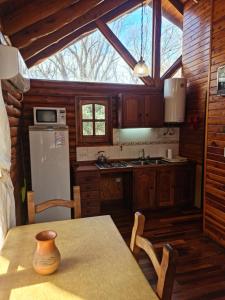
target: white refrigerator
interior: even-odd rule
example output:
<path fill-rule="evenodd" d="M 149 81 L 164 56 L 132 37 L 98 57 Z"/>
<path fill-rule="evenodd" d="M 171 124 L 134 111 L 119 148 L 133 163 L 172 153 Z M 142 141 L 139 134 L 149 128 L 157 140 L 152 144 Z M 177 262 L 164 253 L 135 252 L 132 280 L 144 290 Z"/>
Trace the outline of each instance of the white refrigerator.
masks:
<path fill-rule="evenodd" d="M 32 189 L 35 193 L 35 202 L 36 204 L 49 199 L 61 199 L 70 200 L 71 196 L 70 191 L 70 176 L 69 153 L 68 128 L 67 126 L 58 128 L 52 128 L 36 126 L 30 126 L 29 129 L 30 154 Z M 36 222 L 43 222 L 70 219 L 71 215 L 70 209 L 63 207 L 52 207 L 36 215 Z"/>

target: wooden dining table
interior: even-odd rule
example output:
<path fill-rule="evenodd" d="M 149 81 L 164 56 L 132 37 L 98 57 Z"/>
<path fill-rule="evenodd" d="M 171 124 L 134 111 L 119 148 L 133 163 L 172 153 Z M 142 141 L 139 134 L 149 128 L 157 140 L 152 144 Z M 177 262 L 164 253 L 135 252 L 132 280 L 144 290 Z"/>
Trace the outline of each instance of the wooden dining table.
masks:
<path fill-rule="evenodd" d="M 158 299 L 145 277 L 129 249 L 119 233 L 110 216 L 95 217 L 19 226 L 11 229 L 8 233 L 0 257 L 0 299 L 43 300 L 71 299 L 84 300 L 95 300 L 108 299 L 119 300 Z M 35 272 L 32 266 L 33 254 L 36 246 L 35 235 L 39 232 L 44 230 L 53 230 L 57 232 L 56 244 L 61 254 L 61 261 L 59 269 L 54 273 L 50 275 L 40 275 Z"/>

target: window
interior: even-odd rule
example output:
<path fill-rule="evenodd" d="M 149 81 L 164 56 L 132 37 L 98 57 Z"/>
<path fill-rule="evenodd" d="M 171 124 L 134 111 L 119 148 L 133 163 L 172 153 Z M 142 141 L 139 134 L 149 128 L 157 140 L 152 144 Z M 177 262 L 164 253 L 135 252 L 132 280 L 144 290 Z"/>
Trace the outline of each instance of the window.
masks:
<path fill-rule="evenodd" d="M 111 127 L 109 126 L 110 110 L 110 99 L 104 98 L 81 98 L 78 102 L 79 108 L 78 106 L 78 110 L 79 130 L 79 144 L 91 144 L 89 143 L 96 144 L 100 143 L 103 144 L 109 144 L 111 141 Z"/>
<path fill-rule="evenodd" d="M 133 84 L 144 85 L 143 81 L 134 76 L 132 68 L 128 64 L 115 49 L 115 42 L 109 42 L 97 27 L 96 28 L 91 32 L 86 32 L 65 48 L 41 63 L 30 68 L 30 74 L 31 78 L 42 79 L 70 81 L 99 82 L 110 83 Z M 160 39 L 160 49 L 156 55 L 152 57 L 152 50 L 156 48 L 153 42 L 153 24 L 154 6 L 151 0 L 145 1 L 143 21 L 143 57 L 149 68 L 150 74 L 155 73 L 151 71 L 153 66 L 152 58 L 160 57 L 160 77 L 162 78 L 168 69 L 175 63 L 182 53 L 182 47 L 183 31 L 182 33 L 183 16 L 169 0 L 163 0 L 161 7 L 162 12 L 161 31 L 161 36 L 156 37 L 159 42 Z M 105 20 L 101 18 L 122 44 L 137 62 L 140 58 L 141 36 L 141 1 L 139 6 L 135 0 L 133 4 L 128 3 L 127 12 L 123 11 L 124 7 L 120 6 L 122 10 L 120 15 L 115 17 L 113 12 L 111 20 L 110 14 L 106 13 Z"/>
<path fill-rule="evenodd" d="M 31 78 L 38 79 L 73 81 L 96 82 L 114 83 L 135 84 L 144 84 L 141 80 L 133 76 L 133 71 L 110 44 L 100 32 L 98 30 L 80 39 L 61 51 L 50 57 L 43 62 L 29 69 Z"/>
<path fill-rule="evenodd" d="M 161 68 L 160 72 L 161 76 L 169 69 L 182 54 L 182 43 L 183 33 L 181 29 L 176 25 L 165 17 L 163 15 L 162 17 L 162 21 L 161 46 Z"/>

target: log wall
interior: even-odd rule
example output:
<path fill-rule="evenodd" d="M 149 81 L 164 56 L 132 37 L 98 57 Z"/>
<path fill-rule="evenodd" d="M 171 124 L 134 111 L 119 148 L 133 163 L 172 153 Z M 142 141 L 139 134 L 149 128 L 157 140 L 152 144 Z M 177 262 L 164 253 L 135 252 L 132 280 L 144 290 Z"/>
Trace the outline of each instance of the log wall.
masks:
<path fill-rule="evenodd" d="M 206 152 L 205 185 L 205 196 L 204 219 L 204 229 L 207 234 L 218 242 L 225 246 L 225 159 L 224 155 L 225 141 L 225 97 L 217 96 L 217 71 L 218 67 L 225 65 L 225 37 L 224 33 L 225 27 L 225 4 L 223 0 L 214 0 L 212 7 L 212 28 L 211 51 L 211 57 L 210 64 L 211 64 L 210 77 L 208 106 L 207 127 Z"/>
<path fill-rule="evenodd" d="M 197 5 L 191 0 L 186 3 L 184 10 L 183 33 L 183 55 L 182 59 L 183 65 L 183 74 L 188 80 L 187 100 L 186 109 L 186 117 L 185 122 L 182 126 L 180 132 L 180 154 L 185 157 L 196 160 L 197 164 L 196 171 L 196 196 L 195 203 L 199 206 L 201 206 L 202 200 L 202 171 L 204 156 L 205 119 L 208 84 L 208 76 L 210 56 L 210 30 L 211 0 L 200 1 Z"/>
<path fill-rule="evenodd" d="M 6 80 L 2 84 L 3 96 L 5 103 L 10 125 L 11 139 L 11 176 L 14 187 L 15 202 L 16 208 L 16 217 L 17 225 L 21 225 L 24 221 L 25 214 L 24 213 L 24 206 L 21 200 L 21 187 L 23 184 L 23 173 L 21 155 L 21 126 L 22 95 L 15 90 Z"/>
<path fill-rule="evenodd" d="M 186 118 L 184 126 L 181 127 L 180 140 L 180 154 L 195 160 L 200 164 L 203 164 L 204 152 L 204 140 L 205 118 L 205 112 L 208 84 L 208 74 L 210 55 L 210 4 L 211 0 L 206 0 L 204 1 L 200 1 L 197 5 L 190 1 L 185 5 L 184 13 L 183 34 L 183 71 L 184 75 L 188 80 L 187 103 L 186 112 Z"/>

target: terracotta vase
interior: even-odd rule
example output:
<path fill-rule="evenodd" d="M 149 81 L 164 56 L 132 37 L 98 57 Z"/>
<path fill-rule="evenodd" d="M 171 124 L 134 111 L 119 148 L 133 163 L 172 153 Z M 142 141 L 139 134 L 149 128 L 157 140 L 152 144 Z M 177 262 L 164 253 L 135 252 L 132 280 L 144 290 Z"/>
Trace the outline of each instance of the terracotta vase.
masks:
<path fill-rule="evenodd" d="M 39 233 L 36 235 L 37 245 L 34 255 L 33 260 L 33 267 L 36 272 L 42 275 L 47 275 L 52 273 L 56 271 L 60 263 L 60 253 L 58 249 L 55 244 L 55 238 L 57 237 L 57 233 L 56 232 L 51 230 L 46 230 L 48 231 L 43 231 Z"/>

